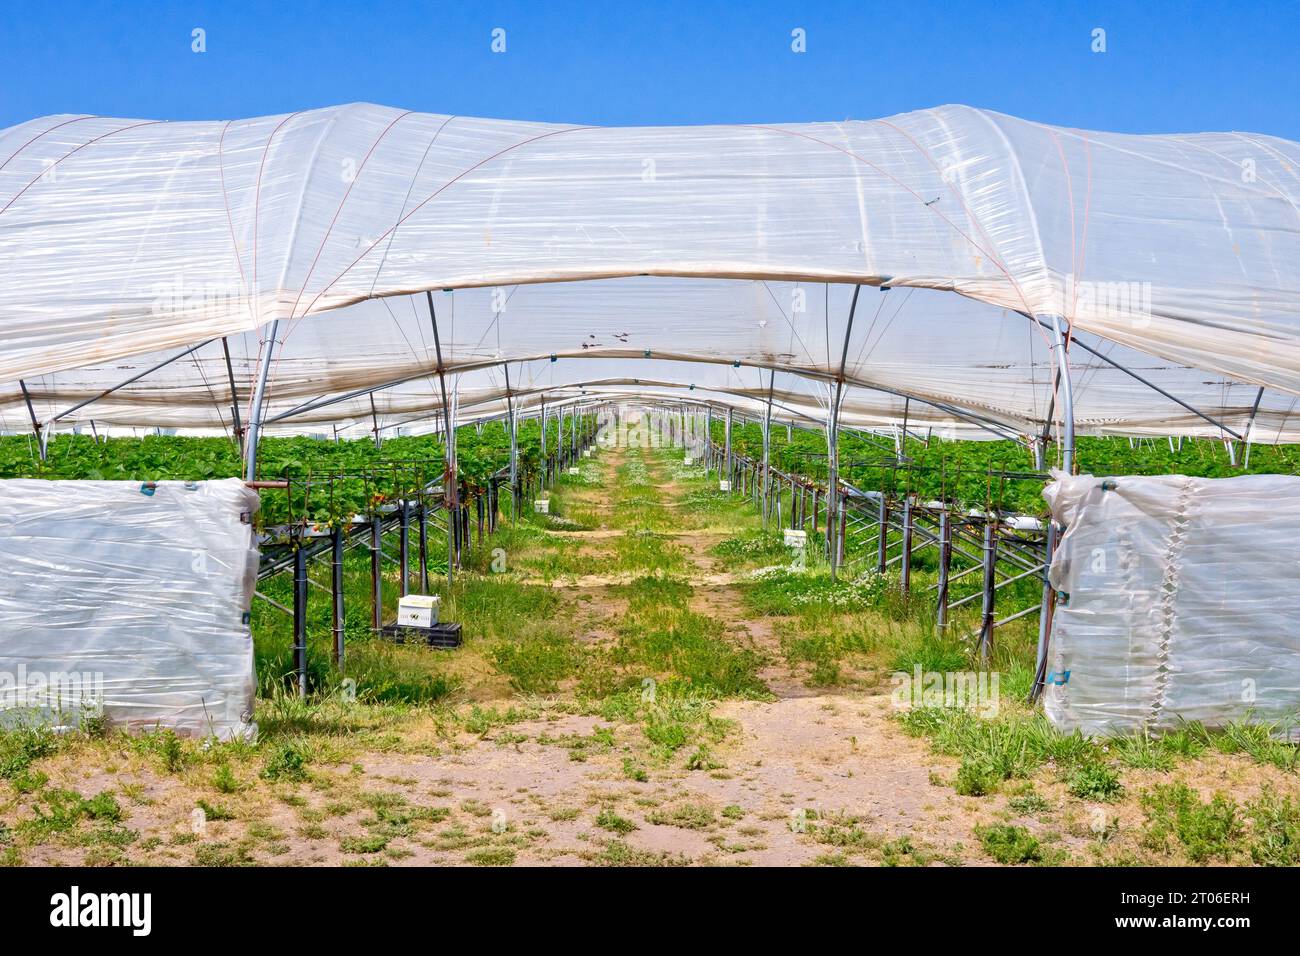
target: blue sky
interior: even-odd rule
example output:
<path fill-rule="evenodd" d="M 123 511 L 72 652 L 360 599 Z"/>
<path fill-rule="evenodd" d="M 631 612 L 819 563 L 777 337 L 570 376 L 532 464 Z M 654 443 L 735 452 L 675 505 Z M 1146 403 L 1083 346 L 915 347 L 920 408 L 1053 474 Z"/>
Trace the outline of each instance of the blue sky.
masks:
<path fill-rule="evenodd" d="M 723 3 L 696 2 L 502 3 L 186 3 L 37 3 L 0 0 L 0 56 L 6 79 L 0 87 L 0 127 L 56 112 L 176 119 L 244 117 L 361 100 L 431 112 L 601 124 L 810 121 L 876 117 L 951 101 L 1064 125 L 1134 132 L 1239 129 L 1300 139 L 1300 3 L 911 2 Z M 191 30 L 206 30 L 207 53 L 191 52 Z M 791 30 L 806 31 L 807 52 L 792 52 Z M 1106 53 L 1092 53 L 1093 29 L 1105 29 Z M 490 50 L 494 28 L 505 29 L 506 52 Z"/>

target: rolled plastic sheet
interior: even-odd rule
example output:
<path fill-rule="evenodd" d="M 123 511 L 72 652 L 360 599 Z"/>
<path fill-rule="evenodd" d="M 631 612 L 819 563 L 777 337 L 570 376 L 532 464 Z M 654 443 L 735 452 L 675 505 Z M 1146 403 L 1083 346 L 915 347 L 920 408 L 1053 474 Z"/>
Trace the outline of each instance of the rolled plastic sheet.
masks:
<path fill-rule="evenodd" d="M 1044 693 L 1046 715 L 1058 728 L 1100 735 L 1171 730 L 1193 720 L 1213 729 L 1244 720 L 1269 723 L 1276 733 L 1296 738 L 1300 700 L 1300 589 L 1295 586 L 1300 565 L 1300 478 L 1278 474 L 1209 479 L 1174 476 L 1105 478 L 1056 472 L 1044 492 L 1054 517 L 1065 528 L 1050 569 L 1050 581 L 1057 594 Z"/>
<path fill-rule="evenodd" d="M 202 482 L 53 481 L 17 479 L 0 481 L 0 681 L 0 719 L 11 723 L 33 719 L 73 725 L 88 713 L 101 713 L 110 725 L 134 730 L 169 728 L 184 736 L 213 736 L 223 739 L 252 735 L 255 682 L 249 612 L 259 561 L 250 517 L 259 506 L 258 496 L 236 479 Z"/>

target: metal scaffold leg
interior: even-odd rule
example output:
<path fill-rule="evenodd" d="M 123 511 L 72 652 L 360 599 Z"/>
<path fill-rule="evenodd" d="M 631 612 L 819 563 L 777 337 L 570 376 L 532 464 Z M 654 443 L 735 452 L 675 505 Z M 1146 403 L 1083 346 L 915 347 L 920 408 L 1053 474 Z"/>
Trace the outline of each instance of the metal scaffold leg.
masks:
<path fill-rule="evenodd" d="M 344 667 L 345 647 L 345 619 L 343 563 L 345 534 L 342 528 L 336 526 L 331 533 L 331 585 L 334 649 L 334 663 L 340 670 Z"/>
<path fill-rule="evenodd" d="M 399 596 L 405 597 L 409 592 L 409 505 L 406 500 L 402 500 L 399 506 Z"/>
<path fill-rule="evenodd" d="M 293 573 L 293 613 L 294 657 L 299 695 L 305 697 L 307 693 L 306 624 L 308 591 L 307 555 L 300 540 L 294 548 Z"/>
<path fill-rule="evenodd" d="M 878 507 L 878 526 L 877 569 L 878 573 L 884 573 L 887 567 L 888 533 L 890 510 L 887 498 L 882 492 Z"/>
<path fill-rule="evenodd" d="M 986 518 L 983 529 L 983 569 L 981 625 L 979 639 L 979 653 L 981 663 L 986 663 L 992 642 L 995 620 L 997 543 L 996 536 L 996 522 Z"/>
<path fill-rule="evenodd" d="M 427 503 L 422 495 L 418 508 L 418 557 L 420 568 L 420 587 L 421 593 L 427 594 L 429 590 L 428 559 L 428 514 Z"/>
<path fill-rule="evenodd" d="M 1041 694 L 1046 678 L 1046 668 L 1056 597 L 1050 581 L 1050 568 L 1057 542 L 1058 530 L 1056 524 L 1048 520 L 1044 545 L 1044 564 L 1042 574 L 1042 591 L 1035 671 L 1035 677 L 1029 697 L 1029 702 L 1034 703 Z"/>
<path fill-rule="evenodd" d="M 372 623 L 376 634 L 382 629 L 382 516 L 376 514 L 372 519 L 370 528 L 371 538 L 370 546 L 371 552 L 372 603 Z"/>
<path fill-rule="evenodd" d="M 952 530 L 950 514 L 946 508 L 939 513 L 939 559 L 936 608 L 936 625 L 940 630 L 948 625 L 948 607 L 949 581 L 952 553 Z"/>
<path fill-rule="evenodd" d="M 903 528 L 902 535 L 902 547 L 900 567 L 900 587 L 904 593 L 909 592 L 911 587 L 911 572 L 913 537 L 913 522 L 914 518 L 913 503 L 910 496 L 904 498 L 902 513 Z"/>

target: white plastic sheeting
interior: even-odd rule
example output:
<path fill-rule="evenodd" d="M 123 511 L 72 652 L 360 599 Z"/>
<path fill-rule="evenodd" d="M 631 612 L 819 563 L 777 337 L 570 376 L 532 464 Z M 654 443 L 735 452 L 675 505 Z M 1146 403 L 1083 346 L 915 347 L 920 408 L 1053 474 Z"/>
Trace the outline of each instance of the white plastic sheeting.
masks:
<path fill-rule="evenodd" d="M 1264 407 L 1280 431 L 1300 383 L 1300 144 L 1241 133 L 1137 136 L 1063 129 L 954 105 L 874 121 L 774 126 L 591 128 L 439 116 L 361 104 L 250 120 L 172 123 L 79 116 L 46 117 L 0 132 L 0 371 L 7 426 L 16 427 L 14 381 L 89 365 L 101 367 L 89 377 L 63 376 L 41 389 L 51 405 L 110 383 L 126 356 L 169 352 L 223 335 L 251 334 L 277 318 L 287 354 L 271 361 L 271 398 L 314 381 L 326 393 L 430 371 L 429 338 L 402 351 L 357 349 L 391 310 L 425 323 L 423 296 L 355 304 L 434 288 L 448 331 L 448 363 L 457 368 L 555 354 L 741 362 L 818 376 L 839 375 L 853 284 L 890 286 L 891 293 L 863 290 L 843 374 L 854 387 L 895 389 L 1028 423 L 1047 417 L 1052 377 L 1045 337 L 1026 315 L 1062 314 L 1075 331 L 1104 337 L 1103 350 L 1143 366 L 1170 392 L 1242 423 L 1253 403 L 1248 382 L 1291 394 Z M 1119 372 L 1086 373 L 1082 429 L 1205 434 L 1208 425 Z M 224 369 L 211 350 L 183 386 L 221 394 Z M 135 411 L 166 406 L 176 394 L 148 377 L 134 393 Z M 300 353 L 292 341 L 335 308 L 341 322 Z M 240 393 L 246 398 L 259 351 L 257 341 L 241 343 Z"/>
<path fill-rule="evenodd" d="M 851 331 L 844 323 L 853 296 L 851 287 L 759 281 L 637 277 L 590 281 L 434 293 L 443 356 L 464 415 L 507 394 L 543 396 L 570 386 L 657 383 L 695 401 L 708 389 L 713 403 L 743 405 L 766 396 L 773 367 L 777 402 L 815 409 L 814 420 L 823 423 L 842 356 L 849 384 L 840 412 L 845 425 L 880 428 L 902 421 L 953 437 L 991 437 L 960 411 L 986 417 L 1013 435 L 1038 435 L 1051 415 L 1055 367 L 1043 330 L 1022 316 L 947 293 L 921 289 L 863 290 Z M 313 432 L 371 419 L 370 389 L 383 427 L 438 415 L 441 400 L 427 299 L 422 295 L 374 300 L 280 326 L 269 376 L 265 415 L 271 432 Z M 1243 435 L 1260 389 L 1083 335 L 1072 352 L 1077 430 L 1081 434 L 1186 434 L 1222 438 L 1224 431 L 1083 348 L 1084 343 Z M 260 350 L 257 332 L 229 337 L 230 370 L 220 341 L 213 342 L 62 418 L 61 427 L 87 423 L 193 428 L 228 428 L 232 425 L 231 376 L 247 424 Z M 152 353 L 103 365 L 27 378 L 26 383 L 38 420 L 45 421 L 176 354 Z M 1252 420 L 1256 442 L 1300 440 L 1300 421 L 1291 415 L 1296 397 L 1270 389 Z M 30 415 L 18 384 L 0 385 L 0 428 L 30 431 Z"/>
<path fill-rule="evenodd" d="M 181 734 L 227 738 L 251 733 L 255 683 L 248 615 L 259 561 L 249 516 L 259 507 L 259 497 L 237 480 L 159 483 L 25 480 L 0 480 L 0 685 L 0 705 L 17 717 L 25 711 L 70 715 L 98 706 L 111 724 L 138 729 L 169 726 Z"/>
<path fill-rule="evenodd" d="M 1295 585 L 1300 562 L 1300 478 L 1288 476 L 1246 476 L 1212 480 L 1180 476 L 1099 478 L 1089 475 L 1070 477 L 1058 472 L 1043 493 L 1065 531 L 1051 566 L 1050 581 L 1059 594 L 1050 643 L 1044 699 L 1047 716 L 1060 728 L 1098 734 L 1173 729 L 1182 721 L 1200 721 L 1212 729 L 1243 718 L 1278 723 L 1293 736 L 1300 736 L 1300 589 Z"/>

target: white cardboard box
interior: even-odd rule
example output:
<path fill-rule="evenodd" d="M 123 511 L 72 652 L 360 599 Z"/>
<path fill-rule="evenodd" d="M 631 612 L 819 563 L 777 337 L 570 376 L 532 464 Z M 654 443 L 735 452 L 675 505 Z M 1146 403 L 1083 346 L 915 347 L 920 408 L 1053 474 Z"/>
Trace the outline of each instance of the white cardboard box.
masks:
<path fill-rule="evenodd" d="M 581 470 L 577 467 L 568 467 L 568 474 L 572 476 L 578 476 Z"/>
<path fill-rule="evenodd" d="M 549 499 L 536 499 L 533 504 L 535 512 L 542 514 L 549 514 Z"/>
<path fill-rule="evenodd" d="M 694 457 L 688 455 L 684 457 L 683 462 L 684 466 L 689 466 L 693 465 Z"/>
<path fill-rule="evenodd" d="M 590 458 L 592 454 L 591 448 L 583 449 L 583 458 Z"/>
<path fill-rule="evenodd" d="M 422 627 L 429 627 L 438 623 L 439 597 L 428 595 L 407 595 L 399 599 L 397 621 L 399 625 Z"/>
<path fill-rule="evenodd" d="M 799 529 L 784 529 L 784 542 L 785 546 L 801 550 L 806 548 L 807 540 L 807 535 L 806 531 Z"/>
<path fill-rule="evenodd" d="M 726 492 L 731 492 L 731 482 L 728 480 L 719 480 L 719 491 Z"/>

